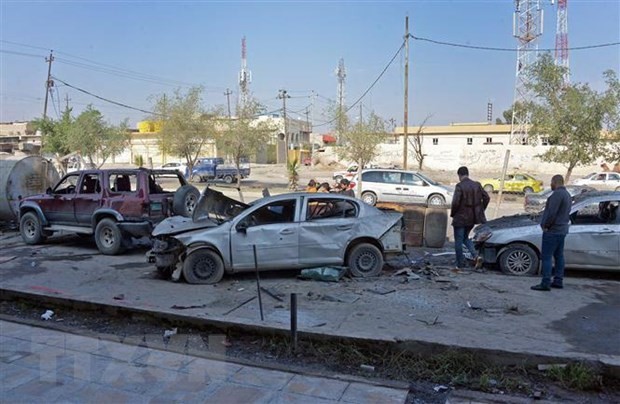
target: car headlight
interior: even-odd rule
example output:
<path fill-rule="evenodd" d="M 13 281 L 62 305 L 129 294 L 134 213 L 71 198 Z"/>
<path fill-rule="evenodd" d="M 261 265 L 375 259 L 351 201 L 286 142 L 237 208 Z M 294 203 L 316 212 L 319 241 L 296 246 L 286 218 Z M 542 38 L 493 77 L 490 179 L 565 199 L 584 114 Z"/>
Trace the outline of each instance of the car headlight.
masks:
<path fill-rule="evenodd" d="M 481 243 L 487 241 L 493 234 L 491 230 L 487 229 L 481 229 L 481 230 L 475 233 L 473 240 L 478 243 Z"/>

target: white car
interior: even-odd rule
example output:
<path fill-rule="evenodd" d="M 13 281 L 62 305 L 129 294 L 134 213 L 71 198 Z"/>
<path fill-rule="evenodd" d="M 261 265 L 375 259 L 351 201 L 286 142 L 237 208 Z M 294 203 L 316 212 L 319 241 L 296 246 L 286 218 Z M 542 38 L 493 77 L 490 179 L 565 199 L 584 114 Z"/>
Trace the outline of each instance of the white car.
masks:
<path fill-rule="evenodd" d="M 592 173 L 585 176 L 572 182 L 575 185 L 587 185 L 599 190 L 603 190 L 620 191 L 620 173 L 612 172 L 595 172 L 597 173 Z"/>
<path fill-rule="evenodd" d="M 369 205 L 374 205 L 378 202 L 413 203 L 421 203 L 429 205 L 439 206 L 451 204 L 454 191 L 454 187 L 441 184 L 429 178 L 420 172 L 389 169 L 367 169 L 362 172 L 362 189 L 360 194 L 358 186 L 359 181 L 357 175 L 353 180 L 354 186 L 353 188 L 357 195 L 361 195 L 361 199 Z"/>
<path fill-rule="evenodd" d="M 165 164 L 157 168 L 160 169 L 175 169 L 181 173 L 182 175 L 186 176 L 187 172 L 187 166 L 185 163 L 179 162 L 170 162 Z"/>

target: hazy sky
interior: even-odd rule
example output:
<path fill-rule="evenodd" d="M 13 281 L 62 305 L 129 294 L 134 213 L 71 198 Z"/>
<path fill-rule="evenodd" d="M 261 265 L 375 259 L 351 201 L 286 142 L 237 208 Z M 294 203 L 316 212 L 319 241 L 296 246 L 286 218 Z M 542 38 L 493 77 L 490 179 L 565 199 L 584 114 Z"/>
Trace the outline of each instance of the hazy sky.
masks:
<path fill-rule="evenodd" d="M 42 115 L 47 67 L 44 58 L 52 48 L 56 56 L 51 73 L 65 82 L 100 96 L 146 110 L 151 110 L 154 95 L 170 93 L 180 86 L 199 84 L 205 86 L 204 103 L 207 107 L 226 104 L 225 89 L 230 88 L 236 98 L 242 36 L 247 36 L 248 67 L 253 73 L 252 94 L 272 111 L 283 106 L 276 98 L 279 88 L 286 88 L 292 97 L 287 106 L 295 117 L 305 118 L 304 110 L 312 105 L 311 90 L 317 94 L 312 115 L 316 125 L 326 121 L 325 111 L 329 100 L 337 97 L 336 67 L 340 58 L 344 58 L 346 70 L 346 101 L 350 105 L 370 86 L 403 42 L 405 16 L 409 14 L 411 34 L 442 41 L 515 49 L 516 41 L 512 36 L 513 0 L 324 1 L 60 1 L 0 0 L 0 121 L 27 120 Z M 512 104 L 516 53 L 469 50 L 410 40 L 410 124 L 416 124 L 431 114 L 430 124 L 485 121 L 488 99 L 494 103 L 494 118 Z M 620 0 L 568 0 L 569 46 L 581 46 L 620 41 Z M 399 125 L 403 118 L 403 51 L 363 101 L 364 114 L 373 110 L 386 119 L 393 118 Z M 602 89 L 602 72 L 607 69 L 620 70 L 620 46 L 570 52 L 572 79 Z M 63 109 L 66 94 L 77 114 L 90 102 L 114 124 L 128 117 L 133 127 L 145 114 L 109 104 L 56 82 L 54 97 L 56 109 L 50 104 L 47 114 L 56 118 L 59 98 Z M 541 0 L 545 11 L 545 31 L 540 43 L 540 48 L 554 48 L 556 9 L 549 1 Z M 316 132 L 329 131 L 329 126 L 316 126 Z M 350 112 L 352 118 L 359 114 L 358 106 Z"/>

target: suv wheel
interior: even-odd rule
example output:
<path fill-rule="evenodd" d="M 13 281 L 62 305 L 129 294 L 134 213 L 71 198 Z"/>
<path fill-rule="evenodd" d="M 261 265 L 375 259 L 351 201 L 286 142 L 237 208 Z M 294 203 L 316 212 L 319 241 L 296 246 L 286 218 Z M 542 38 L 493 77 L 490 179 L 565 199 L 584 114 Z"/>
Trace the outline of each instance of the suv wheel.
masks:
<path fill-rule="evenodd" d="M 117 223 L 113 220 L 108 218 L 104 218 L 97 224 L 95 232 L 95 241 L 100 252 L 105 255 L 115 255 L 120 254 L 123 250 L 123 239 L 121 230 L 118 228 Z"/>
<path fill-rule="evenodd" d="M 204 248 L 192 252 L 185 260 L 182 271 L 186 281 L 192 284 L 214 284 L 220 281 L 224 274 L 224 265 L 222 260 L 216 252 L 210 249 Z"/>
<path fill-rule="evenodd" d="M 173 211 L 175 214 L 187 217 L 191 217 L 194 210 L 195 210 L 200 194 L 197 188 L 191 185 L 184 185 L 175 192 L 173 202 Z"/>
<path fill-rule="evenodd" d="M 380 250 L 374 245 L 366 243 L 362 243 L 354 247 L 349 255 L 347 264 L 351 274 L 355 277 L 370 277 L 379 275 L 383 267 L 383 256 Z"/>
<path fill-rule="evenodd" d="M 227 184 L 232 184 L 234 179 L 235 178 L 231 175 L 227 175 L 223 177 L 223 181 Z"/>
<path fill-rule="evenodd" d="M 377 200 L 377 196 L 372 192 L 364 192 L 361 197 L 362 201 L 369 205 L 373 206 L 376 204 Z"/>
<path fill-rule="evenodd" d="M 32 245 L 42 243 L 46 238 L 43 233 L 42 226 L 39 217 L 33 212 L 26 212 L 22 217 L 20 221 L 20 231 L 22 238 L 26 244 Z"/>

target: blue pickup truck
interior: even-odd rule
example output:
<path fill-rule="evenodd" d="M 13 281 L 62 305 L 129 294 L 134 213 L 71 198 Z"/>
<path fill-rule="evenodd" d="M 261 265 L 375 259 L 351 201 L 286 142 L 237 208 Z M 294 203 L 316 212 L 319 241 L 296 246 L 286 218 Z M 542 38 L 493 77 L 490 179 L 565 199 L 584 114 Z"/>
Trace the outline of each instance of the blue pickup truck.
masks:
<path fill-rule="evenodd" d="M 208 158 L 199 158 L 196 162 L 191 173 L 190 180 L 196 182 L 203 182 L 211 180 L 221 180 L 228 184 L 235 182 L 238 174 L 237 169 L 234 164 L 227 164 L 223 158 L 219 157 L 210 157 Z M 249 177 L 250 173 L 250 166 L 248 160 L 242 160 L 240 168 L 240 175 L 242 179 Z"/>

